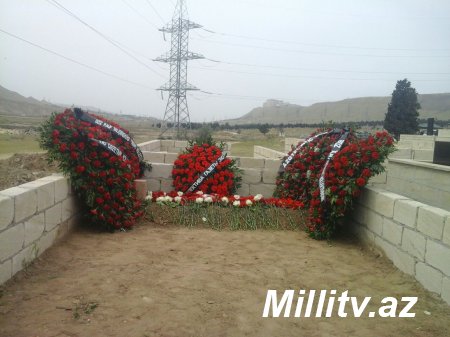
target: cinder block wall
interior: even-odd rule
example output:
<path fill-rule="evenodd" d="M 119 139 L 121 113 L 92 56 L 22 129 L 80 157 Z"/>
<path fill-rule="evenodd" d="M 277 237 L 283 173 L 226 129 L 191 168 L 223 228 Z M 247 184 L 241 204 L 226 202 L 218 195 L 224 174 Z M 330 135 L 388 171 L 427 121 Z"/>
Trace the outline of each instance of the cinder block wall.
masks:
<path fill-rule="evenodd" d="M 246 157 L 230 157 L 236 159 L 238 166 L 242 171 L 242 179 L 241 186 L 237 193 L 244 196 L 249 195 L 261 194 L 267 197 L 272 196 L 275 188 L 275 182 L 277 173 L 280 163 L 280 159 L 270 159 Z M 153 158 L 155 161 L 149 160 L 152 164 L 152 170 L 146 175 L 149 191 L 155 191 L 160 190 L 168 192 L 173 190 L 171 173 L 173 168 L 173 161 L 176 159 L 177 155 L 167 153 L 158 152 L 154 153 L 143 153 L 148 158 Z M 160 162 L 155 162 L 157 159 Z"/>
<path fill-rule="evenodd" d="M 276 159 L 280 159 L 284 157 L 285 153 L 268 148 L 260 146 L 255 145 L 253 154 L 255 158 L 261 158 Z"/>
<path fill-rule="evenodd" d="M 73 227 L 79 214 L 79 208 L 74 196 L 72 195 L 68 179 L 60 175 L 53 175 L 38 180 L 0 191 L 0 285 L 8 280 L 61 238 Z"/>
<path fill-rule="evenodd" d="M 358 202 L 352 215 L 352 228 L 359 238 L 368 244 L 381 249 L 386 257 L 392 261 L 394 265 L 404 272 L 413 276 L 427 289 L 440 295 L 450 305 L 450 212 L 441 208 L 433 207 L 398 194 L 374 187 L 367 187 Z"/>

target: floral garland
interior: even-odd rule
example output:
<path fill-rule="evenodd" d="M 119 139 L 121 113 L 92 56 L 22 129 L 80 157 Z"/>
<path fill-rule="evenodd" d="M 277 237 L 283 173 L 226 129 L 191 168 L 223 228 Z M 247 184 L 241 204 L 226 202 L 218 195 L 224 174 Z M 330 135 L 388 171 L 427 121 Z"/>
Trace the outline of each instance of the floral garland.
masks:
<path fill-rule="evenodd" d="M 317 239 L 328 239 L 333 235 L 339 222 L 347 211 L 351 209 L 355 198 L 359 196 L 363 187 L 368 183 L 369 178 L 384 171 L 383 163 L 387 156 L 394 151 L 393 138 L 386 132 L 379 132 L 374 135 L 370 135 L 367 139 L 359 139 L 353 131 L 349 131 L 344 140 L 341 147 L 328 162 L 324 169 L 332 149 L 343 133 L 331 133 L 326 137 L 316 138 L 297 152 L 291 162 L 277 178 L 275 196 L 283 198 L 290 198 L 302 201 L 309 210 L 307 229 L 311 236 Z M 323 194 L 321 199 L 320 183 L 322 176 Z"/>
<path fill-rule="evenodd" d="M 235 160 L 223 157 L 223 145 L 209 144 L 210 143 L 198 144 L 195 143 L 190 146 L 182 153 L 178 157 L 175 161 L 172 174 L 174 190 L 186 192 L 191 188 L 198 178 L 208 170 L 212 164 L 216 164 L 209 174 L 198 186 L 194 186 L 191 190 L 197 190 L 206 193 L 213 193 L 223 195 L 229 195 L 234 193 L 240 185 L 241 178 L 238 173 L 238 169 Z"/>
<path fill-rule="evenodd" d="M 139 160 L 136 149 L 129 140 L 128 131 L 122 128 L 117 124 L 97 116 L 90 115 L 99 121 L 103 121 L 114 128 L 116 132 L 97 124 L 79 119 L 71 109 L 67 109 L 62 113 L 53 115 L 41 126 L 40 135 L 40 141 L 41 147 L 47 150 L 50 160 L 59 162 L 59 167 L 65 175 L 70 177 L 73 188 L 89 209 L 90 221 L 95 225 L 110 229 L 128 228 L 133 226 L 137 219 L 143 215 L 143 206 L 141 201 L 137 200 L 134 180 L 140 177 L 146 165 Z"/>
<path fill-rule="evenodd" d="M 186 205 L 195 203 L 196 204 L 204 204 L 202 205 L 216 204 L 224 206 L 232 206 L 240 208 L 251 207 L 258 204 L 283 208 L 294 209 L 294 210 L 303 208 L 304 204 L 303 202 L 291 199 L 273 198 L 265 198 L 260 194 L 253 196 L 248 196 L 232 195 L 228 196 L 217 194 L 207 194 L 200 191 L 194 193 L 188 194 L 178 191 L 172 191 L 168 193 L 161 191 L 155 191 L 148 194 L 147 200 L 158 203 Z"/>

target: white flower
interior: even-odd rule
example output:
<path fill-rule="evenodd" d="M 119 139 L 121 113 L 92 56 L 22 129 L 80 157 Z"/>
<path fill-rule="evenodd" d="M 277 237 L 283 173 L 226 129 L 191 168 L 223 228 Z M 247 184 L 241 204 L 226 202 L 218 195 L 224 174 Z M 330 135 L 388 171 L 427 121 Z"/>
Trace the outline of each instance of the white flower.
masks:
<path fill-rule="evenodd" d="M 201 204 L 199 203 L 203 203 L 204 199 L 200 197 L 199 197 L 195 199 L 195 202 Z"/>
<path fill-rule="evenodd" d="M 157 198 L 156 201 L 159 202 L 164 202 L 165 201 L 165 197 L 163 196 L 161 196 Z"/>
<path fill-rule="evenodd" d="M 264 197 L 260 194 L 258 194 L 254 196 L 254 201 L 259 201 Z"/>
<path fill-rule="evenodd" d="M 145 200 L 151 201 L 152 199 L 152 195 L 147 195 L 145 198 Z"/>
<path fill-rule="evenodd" d="M 251 200 L 247 199 L 246 201 L 246 205 L 249 206 L 251 206 L 253 204 Z"/>
<path fill-rule="evenodd" d="M 237 200 L 233 202 L 233 206 L 237 206 L 236 207 L 240 206 L 240 201 Z"/>
<path fill-rule="evenodd" d="M 165 199 L 166 202 L 172 202 L 173 198 L 169 196 L 166 196 Z"/>
<path fill-rule="evenodd" d="M 179 197 L 183 196 L 184 193 L 180 191 L 178 191 L 177 194 Z"/>
<path fill-rule="evenodd" d="M 224 204 L 228 204 L 229 200 L 227 197 L 222 197 L 221 200 Z"/>
<path fill-rule="evenodd" d="M 237 200 L 241 199 L 240 198 L 240 196 L 238 195 L 234 195 L 234 199 Z"/>
<path fill-rule="evenodd" d="M 207 221 L 207 218 L 206 217 L 202 217 L 202 221 L 205 222 Z"/>
<path fill-rule="evenodd" d="M 213 201 L 212 197 L 210 196 L 208 196 L 204 198 L 204 201 L 208 203 L 212 203 Z"/>
<path fill-rule="evenodd" d="M 203 192 L 201 191 L 197 191 L 196 194 L 201 195 L 203 195 Z"/>
<path fill-rule="evenodd" d="M 174 200 L 176 203 L 180 203 L 182 199 L 180 196 L 176 196 L 174 199 Z"/>

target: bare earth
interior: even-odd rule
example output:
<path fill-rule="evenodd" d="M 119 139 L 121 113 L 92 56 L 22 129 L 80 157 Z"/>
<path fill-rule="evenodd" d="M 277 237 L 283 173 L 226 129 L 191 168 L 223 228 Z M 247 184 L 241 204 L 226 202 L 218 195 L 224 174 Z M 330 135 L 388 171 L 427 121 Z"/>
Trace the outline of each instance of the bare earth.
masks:
<path fill-rule="evenodd" d="M 167 336 L 406 336 L 450 336 L 450 307 L 425 290 L 410 277 L 400 272 L 389 262 L 375 253 L 363 250 L 352 240 L 338 240 L 332 244 L 310 240 L 304 232 L 284 231 L 216 231 L 208 229 L 190 229 L 173 226 L 163 227 L 148 223 L 126 233 L 106 234 L 80 228 L 64 241 L 52 248 L 24 272 L 4 287 L 0 302 L 0 336 L 118 336 L 122 337 Z M 317 289 L 337 289 L 339 293 L 349 289 L 349 296 L 357 296 L 359 302 L 366 296 L 372 296 L 372 301 L 362 318 L 338 318 L 336 306 L 332 318 L 261 318 L 267 289 Z M 377 311 L 380 301 L 384 296 L 419 296 L 419 301 L 411 310 L 416 313 L 416 318 L 367 318 L 368 311 Z M 351 308 L 347 304 L 346 311 L 352 313 Z M 405 305 L 400 303 L 398 311 Z"/>

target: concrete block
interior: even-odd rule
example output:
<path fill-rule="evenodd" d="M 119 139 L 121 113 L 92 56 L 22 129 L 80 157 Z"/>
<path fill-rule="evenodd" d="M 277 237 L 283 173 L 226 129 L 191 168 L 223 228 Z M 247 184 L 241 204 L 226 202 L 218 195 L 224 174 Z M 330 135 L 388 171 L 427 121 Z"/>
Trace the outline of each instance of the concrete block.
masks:
<path fill-rule="evenodd" d="M 18 272 L 26 268 L 38 255 L 37 246 L 38 245 L 34 244 L 25 248 L 20 252 L 12 258 L 12 275 L 14 275 Z"/>
<path fill-rule="evenodd" d="M 152 165 L 152 169 L 148 176 L 151 178 L 161 178 L 168 179 L 172 177 L 172 173 L 173 165 L 169 164 L 162 164 L 158 163 Z"/>
<path fill-rule="evenodd" d="M 275 184 L 264 184 L 260 183 L 262 184 L 250 184 L 250 189 L 249 194 L 252 195 L 261 194 L 266 198 L 268 198 L 272 197 L 275 190 L 276 186 Z"/>
<path fill-rule="evenodd" d="M 151 163 L 164 163 L 165 152 L 155 152 L 145 151 L 144 153 L 143 151 L 144 160 L 145 160 Z"/>
<path fill-rule="evenodd" d="M 172 164 L 174 163 L 178 156 L 178 152 L 176 153 L 167 153 L 165 154 L 164 163 L 169 164 L 173 165 Z"/>
<path fill-rule="evenodd" d="M 369 211 L 370 210 L 366 207 L 358 203 L 354 210 L 353 209 L 352 215 L 353 219 L 360 224 L 366 226 L 367 224 L 367 215 Z"/>
<path fill-rule="evenodd" d="M 411 148 L 397 148 L 397 151 L 396 151 L 390 155 L 390 158 L 411 159 L 412 159 L 413 155 L 413 152 Z"/>
<path fill-rule="evenodd" d="M 368 210 L 366 217 L 367 223 L 366 222 L 366 227 L 371 231 L 377 235 L 382 236 L 383 221 L 383 217 L 379 214 L 371 210 Z"/>
<path fill-rule="evenodd" d="M 3 261 L 11 257 L 19 252 L 23 247 L 25 235 L 24 224 L 17 224 L 10 228 L 2 232 L 0 236 L 0 261 Z"/>
<path fill-rule="evenodd" d="M 176 154 L 178 154 L 180 151 L 180 149 L 175 147 L 167 147 L 166 151 L 169 153 Z"/>
<path fill-rule="evenodd" d="M 419 208 L 418 214 L 417 225 L 418 230 L 434 239 L 441 240 L 442 238 L 445 222 L 447 217 L 450 217 L 450 212 L 442 209 L 430 206 L 426 206 Z"/>
<path fill-rule="evenodd" d="M 429 264 L 442 272 L 447 276 L 450 276 L 450 247 L 446 246 L 442 244 L 429 239 L 427 241 L 425 261 Z"/>
<path fill-rule="evenodd" d="M 443 274 L 439 271 L 422 262 L 418 262 L 416 265 L 416 279 L 428 290 L 436 293 L 441 294 L 443 277 Z"/>
<path fill-rule="evenodd" d="M 8 196 L 14 199 L 14 222 L 18 223 L 36 213 L 37 207 L 37 194 L 36 190 L 32 189 L 26 189 L 18 187 L 13 187 L 0 192 L 0 195 Z"/>
<path fill-rule="evenodd" d="M 407 199 L 406 197 L 387 191 L 382 190 L 374 195 L 374 200 L 373 204 L 369 207 L 376 211 L 376 212 L 381 214 L 387 217 L 392 218 L 394 213 L 394 205 L 397 200 Z"/>
<path fill-rule="evenodd" d="M 266 183 L 274 184 L 278 175 L 277 171 L 265 169 L 263 169 L 262 174 L 262 180 L 265 184 Z"/>
<path fill-rule="evenodd" d="M 278 172 L 279 168 L 281 164 L 281 160 L 275 159 L 265 159 L 265 161 L 264 168 L 268 170 L 272 170 L 273 171 Z"/>
<path fill-rule="evenodd" d="M 370 231 L 366 228 L 359 224 L 355 222 L 351 223 L 353 233 L 364 243 L 370 245 L 374 245 L 375 243 L 375 235 Z"/>
<path fill-rule="evenodd" d="M 416 228 L 416 223 L 418 211 L 419 207 L 425 206 L 425 204 L 412 200 L 399 200 L 395 202 L 394 211 L 394 220 L 404 225 L 412 228 Z"/>
<path fill-rule="evenodd" d="M 54 228 L 59 224 L 61 223 L 62 215 L 62 203 L 59 203 L 45 211 L 45 229 L 47 232 L 52 230 Z"/>
<path fill-rule="evenodd" d="M 420 261 L 424 261 L 425 257 L 426 240 L 425 236 L 418 232 L 411 230 L 405 227 L 403 231 L 402 242 L 402 249 L 412 255 L 419 259 Z"/>
<path fill-rule="evenodd" d="M 383 238 L 392 243 L 395 245 L 400 245 L 401 243 L 403 231 L 403 226 L 400 225 L 388 218 L 384 218 L 383 221 L 383 228 L 382 235 L 383 233 Z"/>
<path fill-rule="evenodd" d="M 73 197 L 69 197 L 63 201 L 62 204 L 62 208 L 61 221 L 65 221 L 71 218 L 73 215 L 79 211 L 78 202 L 77 198 Z"/>
<path fill-rule="evenodd" d="M 442 287 L 441 296 L 446 303 L 450 305 L 450 277 L 445 277 L 444 275 L 443 280 Z"/>
<path fill-rule="evenodd" d="M 50 181 L 39 179 L 19 186 L 21 187 L 29 189 L 37 189 L 37 200 L 38 204 L 37 211 L 39 212 L 48 208 L 55 204 L 55 185 L 53 181 Z"/>
<path fill-rule="evenodd" d="M 4 283 L 12 277 L 12 259 L 9 259 L 0 264 L 0 285 Z"/>
<path fill-rule="evenodd" d="M 450 246 L 450 216 L 446 218 L 443 234 L 443 239 L 442 241 L 449 246 Z"/>
<path fill-rule="evenodd" d="M 174 147 L 177 147 L 182 149 L 187 147 L 188 144 L 187 141 L 175 141 L 174 143 Z"/>
<path fill-rule="evenodd" d="M 54 244 L 56 240 L 58 233 L 58 228 L 55 228 L 49 232 L 44 233 L 44 235 L 36 242 L 37 244 L 37 251 L 39 256 Z"/>
<path fill-rule="evenodd" d="M 241 175 L 242 177 L 242 181 L 243 183 L 252 184 L 257 184 L 261 182 L 262 180 L 262 173 L 260 169 L 254 169 L 244 168 L 246 169 L 242 169 Z"/>
<path fill-rule="evenodd" d="M 161 183 L 160 190 L 165 192 L 169 192 L 174 190 L 174 186 L 172 185 L 173 181 L 172 179 L 161 179 Z"/>
<path fill-rule="evenodd" d="M 25 229 L 24 246 L 28 246 L 31 243 L 36 240 L 41 236 L 44 231 L 45 227 L 45 219 L 44 212 L 43 212 L 36 215 L 24 222 Z"/>
<path fill-rule="evenodd" d="M 70 190 L 70 183 L 68 179 L 64 177 L 61 177 L 61 178 L 55 181 L 55 203 L 58 203 L 67 198 L 69 194 Z"/>
<path fill-rule="evenodd" d="M 265 163 L 265 159 L 259 158 L 244 157 L 240 157 L 239 162 L 239 167 L 244 168 L 254 168 L 252 169 L 260 168 L 264 168 Z"/>
<path fill-rule="evenodd" d="M 374 205 L 376 201 L 376 197 L 379 192 L 384 191 L 380 189 L 375 187 L 369 186 L 364 188 L 359 198 L 358 197 L 358 202 L 366 207 L 373 209 L 373 205 Z"/>
<path fill-rule="evenodd" d="M 175 141 L 173 140 L 161 140 L 160 143 L 161 148 L 163 147 L 167 148 L 170 147 L 174 147 Z"/>
<path fill-rule="evenodd" d="M 374 236 L 374 242 L 376 247 L 380 248 L 384 255 L 386 257 L 390 260 L 393 261 L 396 247 L 389 242 L 378 236 Z"/>
<path fill-rule="evenodd" d="M 415 271 L 415 259 L 410 255 L 395 247 L 394 246 L 393 253 L 393 262 L 395 266 L 405 273 L 410 275 L 414 275 Z"/>
<path fill-rule="evenodd" d="M 379 174 L 370 178 L 369 183 L 370 184 L 385 184 L 387 181 L 387 172 L 383 172 Z"/>
<path fill-rule="evenodd" d="M 151 179 L 147 179 L 148 192 L 149 191 L 159 191 L 161 188 L 161 180 L 159 179 L 155 179 L 149 178 Z"/>
<path fill-rule="evenodd" d="M 425 149 L 415 149 L 413 152 L 413 159 L 417 161 L 433 161 L 433 150 Z"/>
<path fill-rule="evenodd" d="M 246 196 L 250 195 L 250 185 L 245 183 L 241 183 L 241 186 L 237 189 L 236 194 L 237 194 L 241 196 Z"/>
<path fill-rule="evenodd" d="M 12 197 L 4 196 L 0 195 L 0 231 L 4 229 L 9 226 L 12 222 L 14 218 L 14 200 Z"/>

